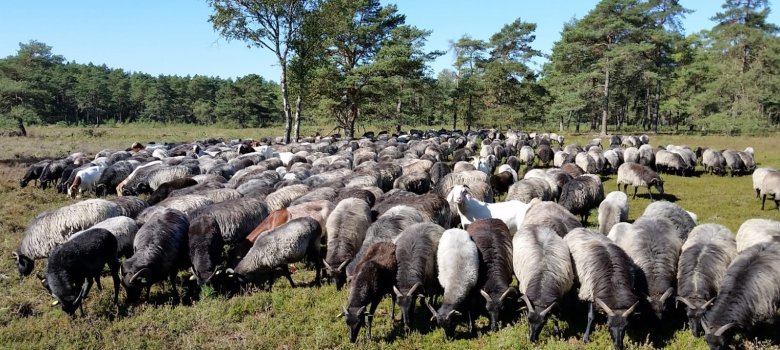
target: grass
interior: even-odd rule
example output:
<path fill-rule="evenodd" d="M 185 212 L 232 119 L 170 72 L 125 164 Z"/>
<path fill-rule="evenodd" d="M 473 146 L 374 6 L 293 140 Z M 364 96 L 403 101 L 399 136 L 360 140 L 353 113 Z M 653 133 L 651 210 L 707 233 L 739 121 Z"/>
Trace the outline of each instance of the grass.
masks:
<path fill-rule="evenodd" d="M 111 303 L 110 278 L 103 278 L 104 291 L 93 290 L 85 304 L 86 316 L 71 320 L 57 307 L 50 307 L 51 300 L 35 277 L 20 280 L 10 257 L 30 220 L 42 211 L 72 203 L 68 197 L 32 187 L 21 189 L 17 185 L 27 166 L 40 158 L 62 156 L 75 151 L 94 153 L 106 148 L 123 149 L 136 141 L 185 141 L 209 137 L 242 138 L 280 135 L 280 129 L 221 129 L 213 127 L 141 125 L 83 131 L 88 129 L 53 127 L 29 128 L 29 138 L 3 138 L 0 151 L 0 237 L 0 287 L 5 292 L 0 295 L 0 349 L 101 349 L 106 348 L 145 349 L 149 348 L 194 349 L 258 348 L 265 349 L 345 349 L 354 347 L 348 342 L 345 322 L 335 317 L 347 299 L 347 291 L 336 291 L 333 286 L 292 288 L 282 279 L 276 283 L 272 292 L 258 291 L 228 299 L 203 293 L 205 298 L 190 306 L 171 303 L 169 285 L 152 288 L 152 302 L 130 307 L 121 305 L 118 310 Z M 496 333 L 486 333 L 487 320 L 484 316 L 478 320 L 479 332 L 474 336 L 468 335 L 464 326 L 458 328 L 459 340 L 445 341 L 442 330 L 430 327 L 428 312 L 420 308 L 415 322 L 422 326 L 406 336 L 389 318 L 390 303 L 387 299 L 381 304 L 375 320 L 373 339 L 366 341 L 362 335 L 355 347 L 361 349 L 473 349 L 537 348 L 548 349 L 604 349 L 612 346 L 602 319 L 590 344 L 579 342 L 587 313 L 581 305 L 566 307 L 561 324 L 563 337 L 554 336 L 550 324 L 545 328 L 540 344 L 530 344 L 527 339 L 527 325 L 520 312 L 512 315 L 520 321 L 502 328 Z M 758 217 L 780 220 L 780 212 L 773 210 L 760 211 L 760 202 L 754 198 L 751 177 L 718 177 L 706 175 L 688 178 L 666 175 L 666 200 L 673 200 L 686 209 L 698 214 L 700 223 L 721 223 L 735 232 L 744 220 Z M 683 329 L 683 318 L 677 317 L 661 325 L 636 319 L 629 328 L 626 343 L 628 349 L 706 349 L 706 343 Z M 780 167 L 780 155 L 776 135 L 767 137 L 675 136 L 659 135 L 650 137 L 653 145 L 680 144 L 742 149 L 753 146 L 760 166 Z M 736 344 L 749 349 L 777 348 L 778 338 L 755 340 L 753 333 L 736 338 Z M 636 219 L 650 202 L 640 190 L 640 198 L 630 201 L 630 220 Z M 294 279 L 304 285 L 313 279 L 313 272 L 300 265 Z M 615 190 L 614 177 L 604 177 L 606 191 Z M 568 142 L 584 143 L 590 136 L 569 137 Z M 33 275 L 44 272 L 40 260 Z M 595 226 L 596 216 L 591 214 L 590 224 Z M 304 129 L 304 134 L 312 133 L 312 129 Z"/>

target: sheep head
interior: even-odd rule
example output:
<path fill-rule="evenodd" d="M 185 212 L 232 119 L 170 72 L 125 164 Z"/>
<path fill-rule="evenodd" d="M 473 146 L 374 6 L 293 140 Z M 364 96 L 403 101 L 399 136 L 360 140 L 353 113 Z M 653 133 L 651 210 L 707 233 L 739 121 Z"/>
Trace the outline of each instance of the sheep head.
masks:
<path fill-rule="evenodd" d="M 526 304 L 528 310 L 529 332 L 529 338 L 532 343 L 536 343 L 550 313 L 553 308 L 558 304 L 554 302 L 540 311 L 534 307 L 527 295 L 523 295 L 522 298 Z"/>
<path fill-rule="evenodd" d="M 424 295 L 420 294 L 414 294 L 422 285 L 418 282 L 413 285 L 406 293 L 402 293 L 396 286 L 393 286 L 393 289 L 396 296 L 396 300 L 401 310 L 402 317 L 402 321 L 405 327 L 410 327 L 412 323 L 412 315 L 414 311 L 416 301 L 418 296 L 424 298 Z"/>
<path fill-rule="evenodd" d="M 657 189 L 660 194 L 664 194 L 664 181 L 659 178 L 656 178 L 652 179 L 649 185 L 652 186 L 653 186 Z"/>
<path fill-rule="evenodd" d="M 17 252 L 13 252 L 13 257 L 16 263 L 19 272 L 21 277 L 27 276 L 31 274 L 34 268 L 34 260 L 33 260 L 26 256 Z"/>
<path fill-rule="evenodd" d="M 727 349 L 727 338 L 724 337 L 724 333 L 733 327 L 737 325 L 736 323 L 728 323 L 716 329 L 713 327 L 709 327 L 705 320 L 703 319 L 701 320 L 705 335 L 704 338 L 711 350 L 716 350 Z"/>
<path fill-rule="evenodd" d="M 715 297 L 701 304 L 701 299 L 688 300 L 686 297 L 678 296 L 676 300 L 685 304 L 687 308 L 686 313 L 689 321 L 689 325 L 694 336 L 699 337 L 703 335 L 704 331 L 701 324 L 704 314 L 715 299 Z"/>
<path fill-rule="evenodd" d="M 497 298 L 493 297 L 488 293 L 484 290 L 480 290 L 480 294 L 485 298 L 486 302 L 486 309 L 488 313 L 490 320 L 490 327 L 491 331 L 498 331 L 498 319 L 500 314 L 504 307 L 506 298 L 512 293 L 516 292 L 516 289 L 513 287 L 509 287 Z"/>
<path fill-rule="evenodd" d="M 618 350 L 624 350 L 623 340 L 626 328 L 628 324 L 628 317 L 632 314 L 639 303 L 637 300 L 631 307 L 622 312 L 616 312 L 612 310 L 602 301 L 596 297 L 595 301 L 603 311 L 607 314 L 608 318 L 607 323 L 614 348 Z"/>
<path fill-rule="evenodd" d="M 366 305 L 359 307 L 344 307 L 342 313 L 337 316 L 340 317 L 344 317 L 349 331 L 350 342 L 355 343 L 359 334 L 360 329 L 365 325 L 366 316 L 371 316 L 366 313 Z"/>

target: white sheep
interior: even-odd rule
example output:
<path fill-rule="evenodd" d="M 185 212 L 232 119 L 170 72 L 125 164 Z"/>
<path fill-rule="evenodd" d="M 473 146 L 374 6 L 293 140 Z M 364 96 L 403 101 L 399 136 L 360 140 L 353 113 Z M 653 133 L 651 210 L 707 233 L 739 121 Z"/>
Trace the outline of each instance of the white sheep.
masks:
<path fill-rule="evenodd" d="M 751 246 L 780 239 L 780 222 L 778 221 L 766 219 L 749 219 L 741 225 L 736 235 L 736 245 L 737 253 L 741 252 Z"/>
<path fill-rule="evenodd" d="M 92 166 L 78 171 L 72 185 L 68 189 L 68 195 L 72 198 L 80 197 L 86 191 L 93 191 L 99 179 L 106 167 L 100 166 Z"/>
<path fill-rule="evenodd" d="M 498 203 L 486 203 L 474 198 L 467 185 L 455 185 L 447 196 L 447 201 L 456 207 L 464 228 L 477 219 L 494 218 L 502 220 L 507 226 L 512 233 L 516 232 L 518 227 L 522 224 L 525 214 L 528 208 L 528 204 L 515 200 Z"/>
<path fill-rule="evenodd" d="M 608 234 L 614 225 L 620 222 L 626 222 L 628 219 L 628 206 L 627 195 L 622 192 L 614 191 L 608 194 L 599 206 L 598 211 L 599 232 L 604 235 Z"/>

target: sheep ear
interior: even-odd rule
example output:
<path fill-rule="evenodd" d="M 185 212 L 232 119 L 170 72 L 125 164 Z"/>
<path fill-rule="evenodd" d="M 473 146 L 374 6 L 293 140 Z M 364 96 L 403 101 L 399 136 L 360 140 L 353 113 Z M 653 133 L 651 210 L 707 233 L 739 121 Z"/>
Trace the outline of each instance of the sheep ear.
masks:
<path fill-rule="evenodd" d="M 605 303 L 598 298 L 595 298 L 595 301 L 602 309 L 608 316 L 613 317 L 615 314 Z"/>
<path fill-rule="evenodd" d="M 736 324 L 732 322 L 722 326 L 715 331 L 714 334 L 716 336 L 721 336 L 729 329 L 737 325 Z"/>

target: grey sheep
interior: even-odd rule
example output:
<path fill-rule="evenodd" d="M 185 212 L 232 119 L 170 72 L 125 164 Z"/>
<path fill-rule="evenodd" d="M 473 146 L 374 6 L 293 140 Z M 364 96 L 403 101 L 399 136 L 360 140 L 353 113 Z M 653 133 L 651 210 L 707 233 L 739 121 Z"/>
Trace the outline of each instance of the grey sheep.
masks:
<path fill-rule="evenodd" d="M 415 195 L 408 192 L 401 192 L 394 195 L 389 195 L 381 197 L 381 202 L 375 204 L 372 210 L 376 217 L 380 216 L 389 210 L 400 205 L 417 209 L 425 221 L 434 222 L 445 228 L 450 227 L 452 216 L 458 213 L 452 214 L 450 204 L 443 198 L 434 193 L 429 193 L 421 195 Z"/>
<path fill-rule="evenodd" d="M 90 199 L 39 214 L 34 218 L 25 231 L 24 236 L 17 249 L 13 254 L 20 276 L 28 276 L 34 268 L 34 260 L 47 257 L 55 247 L 65 242 L 72 234 L 90 227 L 106 219 L 120 214 L 117 205 L 109 201 L 98 199 Z"/>
<path fill-rule="evenodd" d="M 678 175 L 691 176 L 693 169 L 683 158 L 683 157 L 676 153 L 661 149 L 656 153 L 655 162 L 655 167 L 659 172 L 668 173 L 673 173 Z"/>
<path fill-rule="evenodd" d="M 575 163 L 584 173 L 589 174 L 596 174 L 600 172 L 600 169 L 598 168 L 598 164 L 594 158 L 589 154 L 585 152 L 579 152 L 575 157 Z"/>
<path fill-rule="evenodd" d="M 422 172 L 419 171 L 406 173 L 396 179 L 394 183 L 393 188 L 409 191 L 421 195 L 427 193 L 431 187 L 431 179 L 427 172 Z"/>
<path fill-rule="evenodd" d="M 765 177 L 770 173 L 775 173 L 778 171 L 776 169 L 765 167 L 755 169 L 752 175 L 752 180 L 753 188 L 756 194 L 756 198 L 761 198 L 761 186 Z"/>
<path fill-rule="evenodd" d="M 220 227 L 216 220 L 213 216 L 203 215 L 191 220 L 188 232 L 188 244 L 192 275 L 191 280 L 193 280 L 200 286 L 210 283 L 214 284 L 225 271 L 224 265 L 225 261 L 224 256 L 224 242 Z"/>
<path fill-rule="evenodd" d="M 778 221 L 766 219 L 759 219 L 749 219 L 742 223 L 736 235 L 736 248 L 738 253 L 754 245 L 767 242 L 778 241 L 780 240 L 780 222 Z"/>
<path fill-rule="evenodd" d="M 696 220 L 692 215 L 692 213 L 686 211 L 674 203 L 663 201 L 654 202 L 647 206 L 642 215 L 644 217 L 664 218 L 671 221 L 676 232 L 681 240 L 687 239 L 688 234 L 697 224 Z"/>
<path fill-rule="evenodd" d="M 531 177 L 527 177 L 515 183 L 509 188 L 505 201 L 513 200 L 517 200 L 528 204 L 532 199 L 537 198 L 543 201 L 548 201 L 552 200 L 552 192 L 550 185 L 546 179 Z"/>
<path fill-rule="evenodd" d="M 187 215 L 191 214 L 201 207 L 213 204 L 212 200 L 204 196 L 198 195 L 185 195 L 169 198 L 163 201 L 154 206 L 149 207 L 138 214 L 136 220 L 139 226 L 143 225 L 155 215 L 168 209 L 172 209 L 180 211 Z"/>
<path fill-rule="evenodd" d="M 619 222 L 626 222 L 628 219 L 628 215 L 629 207 L 626 194 L 618 191 L 614 191 L 609 193 L 601 203 L 598 209 L 598 214 L 599 234 L 608 235 L 612 227 Z"/>
<path fill-rule="evenodd" d="M 761 184 L 760 189 L 762 204 L 761 209 L 764 210 L 765 206 L 765 202 L 768 195 L 771 195 L 776 205 L 776 209 L 780 211 L 780 173 L 776 172 L 770 172 L 764 176 L 764 178 Z"/>
<path fill-rule="evenodd" d="M 467 231 L 477 246 L 480 259 L 480 271 L 476 287 L 485 301 L 485 309 L 489 317 L 491 331 L 497 331 L 499 318 L 504 309 L 508 296 L 518 291 L 513 287 L 509 287 L 512 280 L 512 236 L 506 224 L 499 219 L 479 219 L 469 225 Z"/>
<path fill-rule="evenodd" d="M 639 162 L 637 163 L 650 167 L 656 164 L 656 154 L 655 154 L 652 146 L 646 143 L 639 146 Z"/>
<path fill-rule="evenodd" d="M 604 198 L 604 190 L 603 185 L 600 179 L 597 175 L 589 174 L 576 177 L 569 182 L 562 188 L 559 204 L 575 215 L 579 215 L 583 224 L 587 223 L 587 220 L 590 214 L 590 210 L 598 207 L 598 206 Z"/>
<path fill-rule="evenodd" d="M 701 162 L 704 167 L 705 172 L 721 176 L 725 175 L 726 165 L 726 161 L 721 152 L 709 148 L 704 150 L 702 154 L 702 158 Z"/>
<path fill-rule="evenodd" d="M 396 284 L 393 288 L 401 312 L 403 325 L 409 328 L 412 324 L 412 316 L 414 312 L 414 307 L 418 297 L 424 298 L 428 296 L 431 303 L 434 296 L 441 293 L 437 278 L 436 255 L 439 241 L 444 231 L 442 227 L 433 223 L 419 223 L 408 227 L 395 239 L 397 265 Z"/>
<path fill-rule="evenodd" d="M 371 213 L 368 204 L 363 200 L 356 198 L 346 198 L 338 203 L 327 219 L 326 224 L 327 236 L 327 251 L 324 263 L 329 275 L 333 279 L 337 289 L 340 290 L 346 282 L 346 267 L 356 256 L 365 238 L 366 231 L 371 223 Z"/>
<path fill-rule="evenodd" d="M 573 287 L 575 276 L 568 247 L 558 233 L 548 227 L 540 225 L 523 225 L 515 234 L 512 240 L 513 268 L 518 281 L 518 288 L 528 309 L 529 336 L 532 343 L 537 341 L 547 319 L 559 302 Z M 554 324 L 558 330 L 557 320 Z"/>
<path fill-rule="evenodd" d="M 632 185 L 634 189 L 634 193 L 632 199 L 636 199 L 637 191 L 639 187 L 646 187 L 652 201 L 651 187 L 655 187 L 661 195 L 664 193 L 664 182 L 657 173 L 648 167 L 637 163 L 625 163 L 619 167 L 617 173 L 617 181 L 618 191 L 620 191 L 620 184 L 624 185 L 622 190 L 627 193 L 627 189 L 628 185 Z"/>
<path fill-rule="evenodd" d="M 634 147 L 629 147 L 624 150 L 624 162 L 627 163 L 639 163 L 640 155 L 638 148 Z"/>
<path fill-rule="evenodd" d="M 432 185 L 436 185 L 443 177 L 452 172 L 451 168 L 447 163 L 441 162 L 436 162 L 430 170 L 430 177 Z"/>
<path fill-rule="evenodd" d="M 725 159 L 726 163 L 726 167 L 729 171 L 731 176 L 738 175 L 745 171 L 745 165 L 742 160 L 737 151 L 732 149 L 729 149 L 722 151 L 722 154 Z"/>
<path fill-rule="evenodd" d="M 135 181 L 128 182 L 123 189 L 123 195 L 135 195 L 143 193 L 151 193 L 164 183 L 172 181 L 179 178 L 189 177 L 199 174 L 199 168 L 182 165 L 175 166 L 163 166 L 151 171 L 145 176 L 136 176 L 133 180 Z"/>
<path fill-rule="evenodd" d="M 268 195 L 265 199 L 269 212 L 284 208 L 288 206 L 296 199 L 306 194 L 311 189 L 306 185 L 301 184 L 297 185 L 293 185 L 281 188 Z"/>
<path fill-rule="evenodd" d="M 324 200 L 333 201 L 336 199 L 337 195 L 336 189 L 329 187 L 321 187 L 313 189 L 306 194 L 298 198 L 291 202 L 289 206 L 293 206 L 309 202 Z"/>
<path fill-rule="evenodd" d="M 688 238 L 682 246 L 678 264 L 677 281 L 677 300 L 683 303 L 687 308 L 688 323 L 694 336 L 698 337 L 702 335 L 703 331 L 701 324 L 702 317 L 717 295 L 727 268 L 737 253 L 735 239 L 730 230 L 724 226 L 717 224 L 704 224 L 695 227 L 690 233 Z"/>
<path fill-rule="evenodd" d="M 572 213 L 557 203 L 539 200 L 530 202 L 523 223 L 525 225 L 538 225 L 550 228 L 562 237 L 575 228 L 581 228 L 582 224 Z"/>
<path fill-rule="evenodd" d="M 211 216 L 215 218 L 219 225 L 223 241 L 229 245 L 234 246 L 243 239 L 269 215 L 269 211 L 265 204 L 262 200 L 254 198 L 239 198 L 200 207 L 189 214 L 191 220 L 200 216 Z"/>
<path fill-rule="evenodd" d="M 147 202 L 137 197 L 133 196 L 123 196 L 119 197 L 116 197 L 113 201 L 119 208 L 120 215 L 132 218 L 136 218 L 139 214 L 149 206 Z"/>

